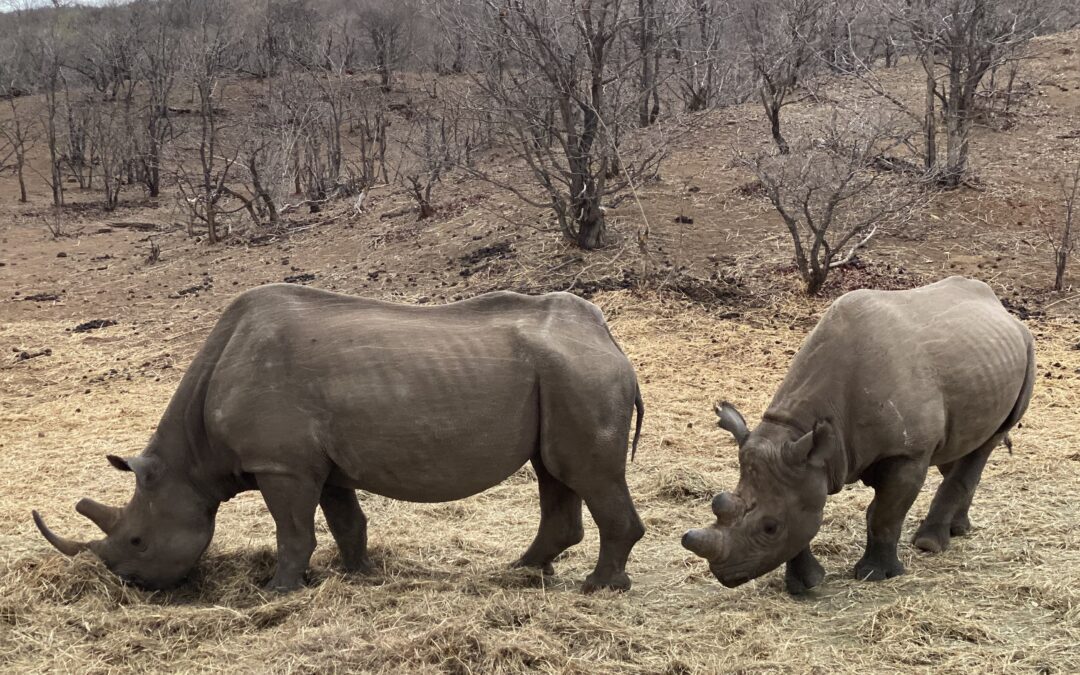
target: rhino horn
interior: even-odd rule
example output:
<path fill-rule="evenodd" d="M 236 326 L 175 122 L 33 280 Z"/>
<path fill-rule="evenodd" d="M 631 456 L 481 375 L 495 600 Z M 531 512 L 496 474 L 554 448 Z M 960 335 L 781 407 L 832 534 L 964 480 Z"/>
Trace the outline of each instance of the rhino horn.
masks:
<path fill-rule="evenodd" d="M 745 504 L 736 496 L 728 492 L 721 492 L 714 497 L 711 507 L 714 514 L 717 518 L 717 524 L 721 526 L 728 526 L 732 524 L 742 515 L 745 510 Z"/>
<path fill-rule="evenodd" d="M 726 400 L 714 406 L 714 410 L 719 419 L 719 426 L 733 435 L 739 447 L 741 448 L 750 434 L 744 419 L 735 407 Z"/>
<path fill-rule="evenodd" d="M 682 546 L 700 557 L 710 560 L 719 558 L 722 552 L 723 537 L 715 528 L 689 529 L 683 536 L 681 542 Z"/>
<path fill-rule="evenodd" d="M 121 513 L 121 509 L 103 504 L 95 501 L 89 498 L 83 498 L 76 505 L 76 511 L 90 519 L 93 522 L 107 535 L 111 534 L 120 518 Z"/>
<path fill-rule="evenodd" d="M 78 542 L 61 537 L 52 532 L 45 524 L 39 513 L 35 510 L 32 514 L 35 524 L 44 537 L 58 550 L 62 553 L 68 556 L 73 556 L 90 548 L 89 543 Z"/>

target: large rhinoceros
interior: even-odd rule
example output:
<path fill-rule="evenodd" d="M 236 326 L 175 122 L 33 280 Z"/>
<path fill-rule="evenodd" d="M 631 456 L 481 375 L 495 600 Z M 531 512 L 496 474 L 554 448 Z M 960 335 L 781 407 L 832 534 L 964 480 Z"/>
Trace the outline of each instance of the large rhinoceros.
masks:
<path fill-rule="evenodd" d="M 735 587 L 786 563 L 786 587 L 795 594 L 819 584 L 825 573 L 808 546 L 820 528 L 826 496 L 859 479 L 875 489 L 867 514 L 867 545 L 853 572 L 858 579 L 880 580 L 904 573 L 896 551 L 903 521 L 933 465 L 945 476 L 915 537 L 914 544 L 925 551 L 942 551 L 953 537 L 969 531 L 968 509 L 989 454 L 1021 418 L 1030 401 L 1035 374 L 1032 336 L 1023 324 L 1008 314 L 987 284 L 954 276 L 925 287 L 903 291 L 854 291 L 836 300 L 803 345 L 759 424 L 751 433 L 735 408 L 726 403 L 716 407 L 721 427 L 733 433 L 739 446 L 740 479 L 735 493 L 719 493 L 712 502 L 716 524 L 684 534 L 683 546 L 709 561 L 711 571 L 724 586 Z"/>
<path fill-rule="evenodd" d="M 225 311 L 188 370 L 143 454 L 132 458 L 107 457 L 113 467 L 136 474 L 136 490 L 129 504 L 121 510 L 83 498 L 75 508 L 107 533 L 103 540 L 83 544 L 54 535 L 34 513 L 40 532 L 60 551 L 70 556 L 88 548 L 121 578 L 147 588 L 165 588 L 183 581 L 211 541 L 218 505 L 244 490 L 260 489 L 277 528 L 277 569 L 267 588 L 286 591 L 300 586 L 316 542 L 313 516 L 320 505 L 348 570 L 368 569 L 366 521 L 354 490 L 361 489 L 403 501 L 434 502 L 462 499 L 497 484 L 531 460 L 538 478 L 541 512 L 537 537 L 516 564 L 550 570 L 552 559 L 582 539 L 582 499 L 597 523 L 601 542 L 598 562 L 583 590 L 630 588 L 624 563 L 644 531 L 625 482 L 627 443 L 632 412 L 638 413 L 633 445 L 636 450 L 643 408 L 633 367 L 614 341 L 598 307 L 566 292 L 533 297 L 501 291 L 442 306 L 406 306 L 281 284 L 258 287 L 239 296 Z"/>

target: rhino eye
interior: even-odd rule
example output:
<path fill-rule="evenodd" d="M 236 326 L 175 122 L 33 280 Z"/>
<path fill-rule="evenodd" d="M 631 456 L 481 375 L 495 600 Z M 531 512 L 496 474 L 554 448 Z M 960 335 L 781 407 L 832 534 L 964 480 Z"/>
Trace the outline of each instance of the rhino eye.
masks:
<path fill-rule="evenodd" d="M 772 536 L 778 532 L 780 526 L 778 521 L 773 518 L 764 518 L 762 521 L 761 528 L 765 535 Z"/>
<path fill-rule="evenodd" d="M 141 546 L 142 542 L 141 538 L 139 537 L 135 537 L 131 538 L 130 543 L 132 546 L 137 547 Z"/>

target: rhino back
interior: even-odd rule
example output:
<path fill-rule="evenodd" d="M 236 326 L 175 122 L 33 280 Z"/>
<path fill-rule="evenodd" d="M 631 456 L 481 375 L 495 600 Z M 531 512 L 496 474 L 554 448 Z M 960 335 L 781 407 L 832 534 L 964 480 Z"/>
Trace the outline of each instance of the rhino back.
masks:
<path fill-rule="evenodd" d="M 808 425 L 823 416 L 840 422 L 849 456 L 849 479 L 854 479 L 868 465 L 886 455 L 926 455 L 930 464 L 947 463 L 980 446 L 1005 424 L 1021 396 L 1029 364 L 1031 337 L 1025 326 L 1006 312 L 990 288 L 981 282 L 953 277 L 925 287 L 902 291 L 856 291 L 837 299 L 798 353 L 770 408 Z"/>
<path fill-rule="evenodd" d="M 400 499 L 435 502 L 463 497 L 494 485 L 521 466 L 536 451 L 540 420 L 540 386 L 562 388 L 569 393 L 625 376 L 629 364 L 611 339 L 599 311 L 589 303 L 564 293 L 533 297 L 509 293 L 489 294 L 458 303 L 429 307 L 404 306 L 303 289 L 286 289 L 248 302 L 215 368 L 205 402 L 209 432 L 217 443 L 236 453 L 245 472 L 291 472 L 328 461 L 335 481 Z"/>

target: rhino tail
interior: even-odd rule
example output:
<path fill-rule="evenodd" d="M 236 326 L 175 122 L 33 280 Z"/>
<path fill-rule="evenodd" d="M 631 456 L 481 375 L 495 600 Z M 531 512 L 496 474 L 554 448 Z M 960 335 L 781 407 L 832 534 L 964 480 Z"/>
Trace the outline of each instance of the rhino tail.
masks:
<path fill-rule="evenodd" d="M 635 431 L 632 443 L 631 454 L 631 461 L 634 461 L 638 445 L 642 427 L 644 412 L 644 404 L 638 387 L 635 399 L 636 421 Z"/>

